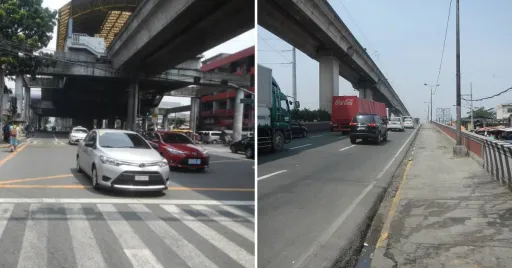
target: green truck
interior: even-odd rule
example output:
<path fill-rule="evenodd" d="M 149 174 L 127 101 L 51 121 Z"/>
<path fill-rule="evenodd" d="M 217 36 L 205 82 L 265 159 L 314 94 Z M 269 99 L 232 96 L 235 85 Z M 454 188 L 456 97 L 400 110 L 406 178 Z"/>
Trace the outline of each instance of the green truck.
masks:
<path fill-rule="evenodd" d="M 257 69 L 258 84 L 257 97 L 258 107 L 257 111 L 258 121 L 258 147 L 259 151 L 267 150 L 273 152 L 277 152 L 284 149 L 284 144 L 291 142 L 292 138 L 290 105 L 295 103 L 288 100 L 287 96 L 281 91 L 279 86 L 272 76 L 272 69 L 266 67 L 258 64 Z M 295 102 L 296 107 L 299 107 L 299 103 Z"/>

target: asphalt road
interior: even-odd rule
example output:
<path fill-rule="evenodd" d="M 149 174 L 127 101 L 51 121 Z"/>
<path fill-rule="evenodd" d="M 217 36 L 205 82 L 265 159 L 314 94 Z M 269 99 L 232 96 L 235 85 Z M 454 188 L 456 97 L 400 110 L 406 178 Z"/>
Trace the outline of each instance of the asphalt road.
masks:
<path fill-rule="evenodd" d="M 379 145 L 365 144 L 360 141 L 357 145 L 352 145 L 346 136 L 335 133 L 319 133 L 304 139 L 297 139 L 287 145 L 287 150 L 274 154 L 260 154 L 258 161 L 258 266 L 263 267 L 324 267 L 333 263 L 340 254 L 343 256 L 356 242 L 370 210 L 374 206 L 379 195 L 386 186 L 407 149 L 406 143 L 410 144 L 414 130 L 408 130 L 404 132 L 389 132 L 389 140 Z"/>
<path fill-rule="evenodd" d="M 208 148 L 211 152 L 210 169 L 203 173 L 191 171 L 172 172 L 170 188 L 163 194 L 143 194 L 100 191 L 92 190 L 90 179 L 84 175 L 76 173 L 75 164 L 76 146 L 67 144 L 67 138 L 64 134 L 40 133 L 35 138 L 31 138 L 14 153 L 9 153 L 6 147 L 0 149 L 0 267 L 254 267 L 254 162 L 247 160 L 241 155 L 229 154 L 225 148 Z"/>

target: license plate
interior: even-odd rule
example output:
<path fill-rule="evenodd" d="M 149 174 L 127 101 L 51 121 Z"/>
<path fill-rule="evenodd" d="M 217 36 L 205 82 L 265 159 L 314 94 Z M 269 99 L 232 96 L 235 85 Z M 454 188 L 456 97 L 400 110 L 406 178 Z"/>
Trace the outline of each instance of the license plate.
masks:
<path fill-rule="evenodd" d="M 193 165 L 199 165 L 201 163 L 200 159 L 189 159 L 188 162 L 188 164 Z"/>
<path fill-rule="evenodd" d="M 365 127 L 358 127 L 358 130 L 365 130 L 367 128 Z"/>
<path fill-rule="evenodd" d="M 148 181 L 149 179 L 149 177 L 147 176 L 135 176 L 135 180 L 138 181 Z"/>

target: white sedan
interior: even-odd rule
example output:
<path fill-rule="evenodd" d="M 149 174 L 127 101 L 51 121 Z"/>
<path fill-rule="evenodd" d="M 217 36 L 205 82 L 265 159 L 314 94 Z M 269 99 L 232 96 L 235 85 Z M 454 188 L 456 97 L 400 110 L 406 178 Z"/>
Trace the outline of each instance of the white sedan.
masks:
<path fill-rule="evenodd" d="M 414 124 L 412 120 L 405 120 L 404 123 L 404 127 L 407 128 L 414 128 Z"/>

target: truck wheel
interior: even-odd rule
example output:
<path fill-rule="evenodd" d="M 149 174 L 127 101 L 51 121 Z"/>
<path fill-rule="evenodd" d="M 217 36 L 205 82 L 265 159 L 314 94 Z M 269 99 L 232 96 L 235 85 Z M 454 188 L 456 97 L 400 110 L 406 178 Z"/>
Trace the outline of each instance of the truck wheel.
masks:
<path fill-rule="evenodd" d="M 282 132 L 278 131 L 279 132 L 276 132 L 273 138 L 273 151 L 276 152 L 282 151 L 284 147 L 284 137 Z"/>
<path fill-rule="evenodd" d="M 351 144 L 356 144 L 357 143 L 357 139 L 352 137 L 350 137 Z"/>

